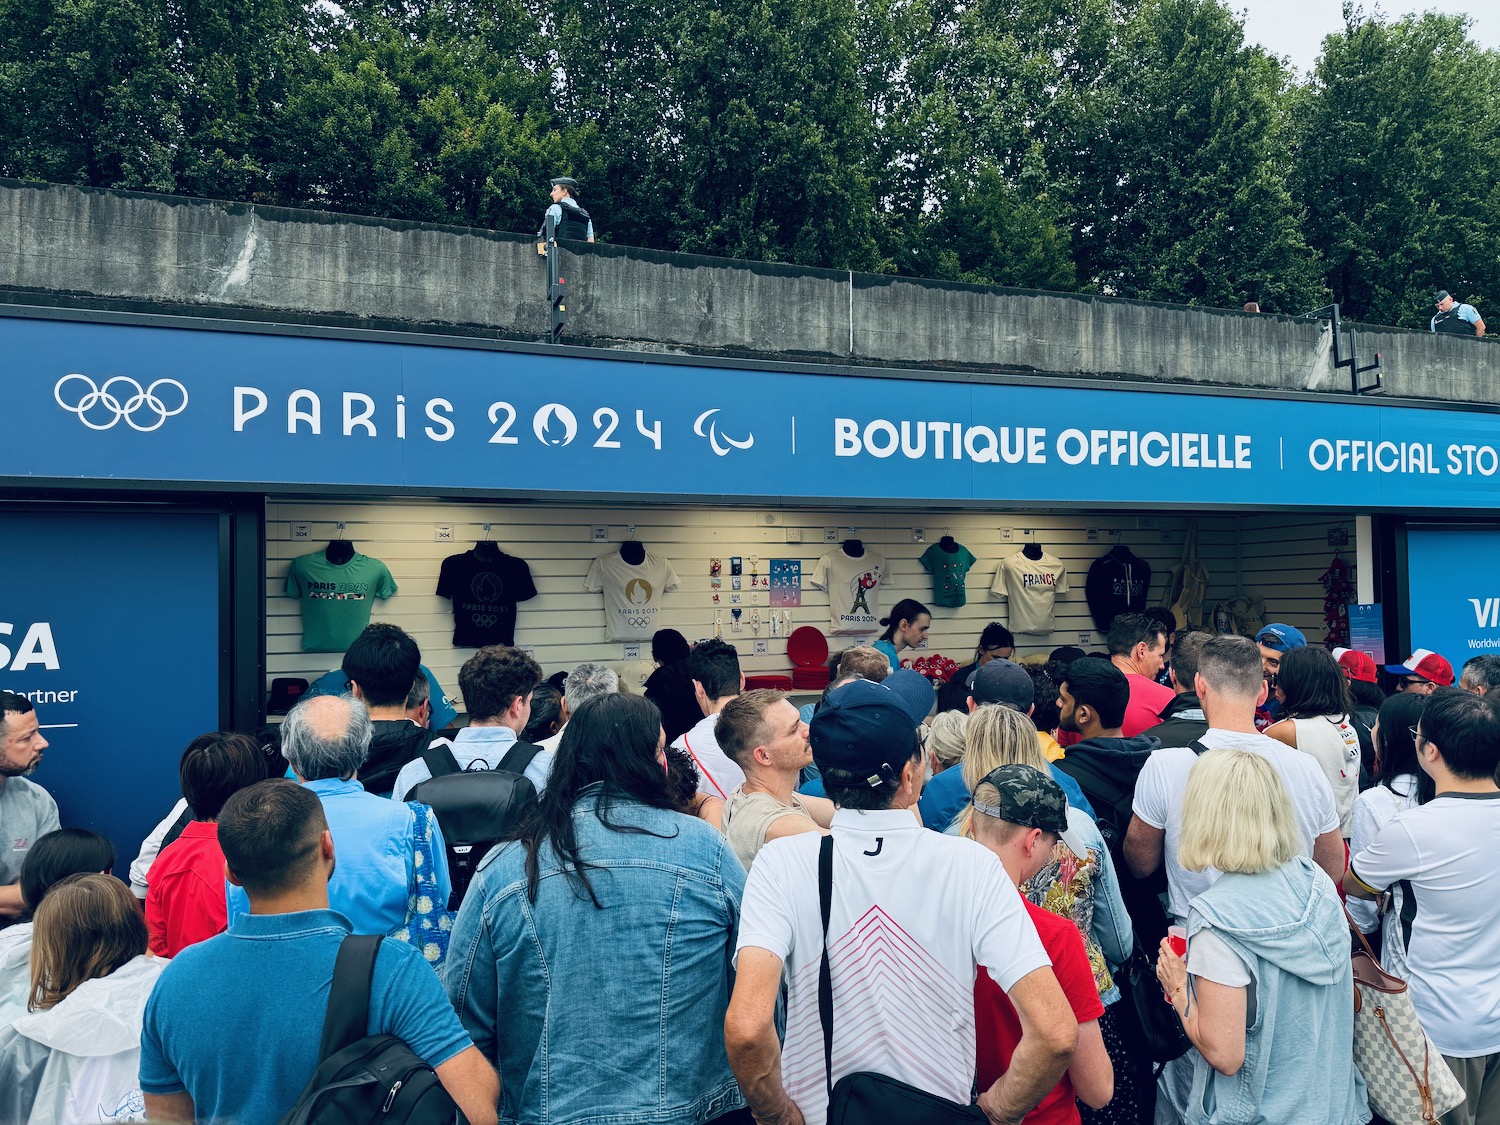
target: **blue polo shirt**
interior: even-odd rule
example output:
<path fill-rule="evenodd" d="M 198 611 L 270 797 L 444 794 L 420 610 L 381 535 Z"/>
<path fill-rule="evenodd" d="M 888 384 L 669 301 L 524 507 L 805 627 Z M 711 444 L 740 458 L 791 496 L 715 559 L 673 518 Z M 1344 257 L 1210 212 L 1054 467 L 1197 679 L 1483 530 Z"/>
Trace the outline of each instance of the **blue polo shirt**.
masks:
<path fill-rule="evenodd" d="M 270 1125 L 289 1111 L 316 1068 L 336 954 L 350 927 L 348 920 L 329 909 L 278 915 L 248 915 L 234 920 L 227 932 L 189 947 L 166 965 L 146 1005 L 141 1041 L 140 1082 L 143 1092 L 166 1095 L 185 1091 L 192 1097 L 197 1121 L 232 1121 L 242 1125 Z M 434 1068 L 472 1045 L 432 969 L 413 946 L 388 940 L 379 949 L 372 982 L 368 1034 L 394 1034 Z"/>

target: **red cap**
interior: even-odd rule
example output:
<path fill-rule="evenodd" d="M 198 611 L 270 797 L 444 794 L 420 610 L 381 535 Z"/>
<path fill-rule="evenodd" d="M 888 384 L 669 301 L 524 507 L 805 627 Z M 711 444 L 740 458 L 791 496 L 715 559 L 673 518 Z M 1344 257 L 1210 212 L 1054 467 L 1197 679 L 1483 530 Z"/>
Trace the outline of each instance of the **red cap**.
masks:
<path fill-rule="evenodd" d="M 1349 680 L 1370 683 L 1377 683 L 1376 666 L 1372 655 L 1366 652 L 1344 648 L 1334 648 L 1332 653 Z"/>
<path fill-rule="evenodd" d="M 1387 672 L 1395 676 L 1417 676 L 1443 687 L 1451 686 L 1455 679 L 1453 669 L 1447 660 L 1438 654 L 1429 650 L 1417 649 L 1403 664 L 1386 666 Z"/>

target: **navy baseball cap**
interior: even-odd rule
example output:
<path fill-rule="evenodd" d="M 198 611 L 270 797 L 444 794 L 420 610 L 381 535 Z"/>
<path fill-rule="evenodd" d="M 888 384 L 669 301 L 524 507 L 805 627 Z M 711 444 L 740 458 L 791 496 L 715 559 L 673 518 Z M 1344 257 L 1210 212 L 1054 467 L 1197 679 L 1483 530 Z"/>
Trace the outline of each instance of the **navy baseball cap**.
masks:
<path fill-rule="evenodd" d="M 970 675 L 968 682 L 969 694 L 977 704 L 999 704 L 1027 714 L 1036 700 L 1034 683 L 1025 668 L 1010 660 L 996 659 L 980 666 Z"/>
<path fill-rule="evenodd" d="M 918 672 L 908 668 L 895 670 L 881 684 L 896 694 L 911 715 L 914 726 L 922 723 L 933 708 L 936 698 L 932 682 Z"/>
<path fill-rule="evenodd" d="M 834 769 L 864 777 L 872 788 L 899 777 L 901 769 L 915 755 L 917 747 L 916 723 L 902 697 L 884 685 L 861 679 L 832 690 L 810 723 L 809 736 L 814 761 L 820 770 Z"/>

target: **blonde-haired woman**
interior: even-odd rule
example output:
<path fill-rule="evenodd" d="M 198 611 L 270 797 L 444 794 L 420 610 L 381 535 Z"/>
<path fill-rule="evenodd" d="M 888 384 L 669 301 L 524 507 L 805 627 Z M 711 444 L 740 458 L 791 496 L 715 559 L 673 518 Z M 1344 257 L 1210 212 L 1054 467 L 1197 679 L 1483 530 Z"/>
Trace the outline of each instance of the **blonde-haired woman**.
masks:
<path fill-rule="evenodd" d="M 961 765 L 966 751 L 968 713 L 960 711 L 940 712 L 929 721 L 923 747 L 929 753 L 931 769 L 934 775 Z"/>
<path fill-rule="evenodd" d="M 1076 781 L 1049 761 L 1030 718 L 1006 706 L 980 706 L 968 718 L 963 768 L 965 783 L 971 792 L 993 770 L 1005 764 L 1027 764 L 1057 781 L 1069 798 L 1067 816 L 1070 833 L 1086 846 L 1085 855 L 1076 855 L 1059 842 L 1049 863 L 1020 888 L 1029 901 L 1073 922 L 1082 936 L 1100 997 L 1107 1009 L 1099 1024 L 1115 1073 L 1114 1098 L 1104 1109 L 1089 1112 L 1090 1123 L 1134 1122 L 1139 1119 L 1140 1085 L 1123 1028 L 1118 1025 L 1113 1006 L 1122 996 L 1112 976 L 1129 957 L 1134 945 L 1133 930 L 1110 854 L 1092 816 L 1075 804 Z M 964 806 L 952 830 L 972 838 L 973 805 Z"/>
<path fill-rule="evenodd" d="M 53 886 L 38 906 L 34 918 L 29 1011 L 0 1033 L 0 1121 L 39 1125 L 87 1120 L 144 1121 L 144 1101 L 139 1086 L 139 1045 L 146 1002 L 165 962 L 147 955 L 147 930 L 133 895 L 123 883 L 107 874 L 72 875 Z"/>
<path fill-rule="evenodd" d="M 1157 975 L 1195 1048 L 1176 1070 L 1191 1073 L 1186 1093 L 1165 1075 L 1161 1091 L 1190 1125 L 1236 1122 L 1245 1125 L 1358 1125 L 1370 1119 L 1364 1087 L 1352 1060 L 1353 988 L 1348 933 L 1340 902 L 1330 878 L 1306 856 L 1287 787 L 1268 759 L 1249 751 L 1226 749 L 1207 752 L 1194 764 L 1184 795 L 1179 861 L 1188 870 L 1218 869 L 1221 878 L 1188 905 L 1186 962 L 1163 940 L 1157 966 Z"/>

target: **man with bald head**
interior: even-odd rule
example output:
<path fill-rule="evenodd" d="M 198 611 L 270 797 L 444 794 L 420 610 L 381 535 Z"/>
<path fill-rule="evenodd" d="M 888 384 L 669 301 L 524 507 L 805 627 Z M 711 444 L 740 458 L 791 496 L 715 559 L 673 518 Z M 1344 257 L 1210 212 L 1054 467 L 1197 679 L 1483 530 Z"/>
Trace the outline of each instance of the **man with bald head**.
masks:
<path fill-rule="evenodd" d="M 304 700 L 291 710 L 281 728 L 281 750 L 299 782 L 319 797 L 337 850 L 337 864 L 328 884 L 330 908 L 348 919 L 355 934 L 387 935 L 406 924 L 408 901 L 417 894 L 418 846 L 437 886 L 433 898 L 445 906 L 451 892 L 445 846 L 435 819 L 431 817 L 429 842 L 418 841 L 416 816 L 411 806 L 365 792 L 357 773 L 366 760 L 373 733 L 369 711 L 361 701 L 349 696 L 319 696 Z M 241 887 L 229 887 L 229 921 L 249 911 L 248 901 Z"/>

